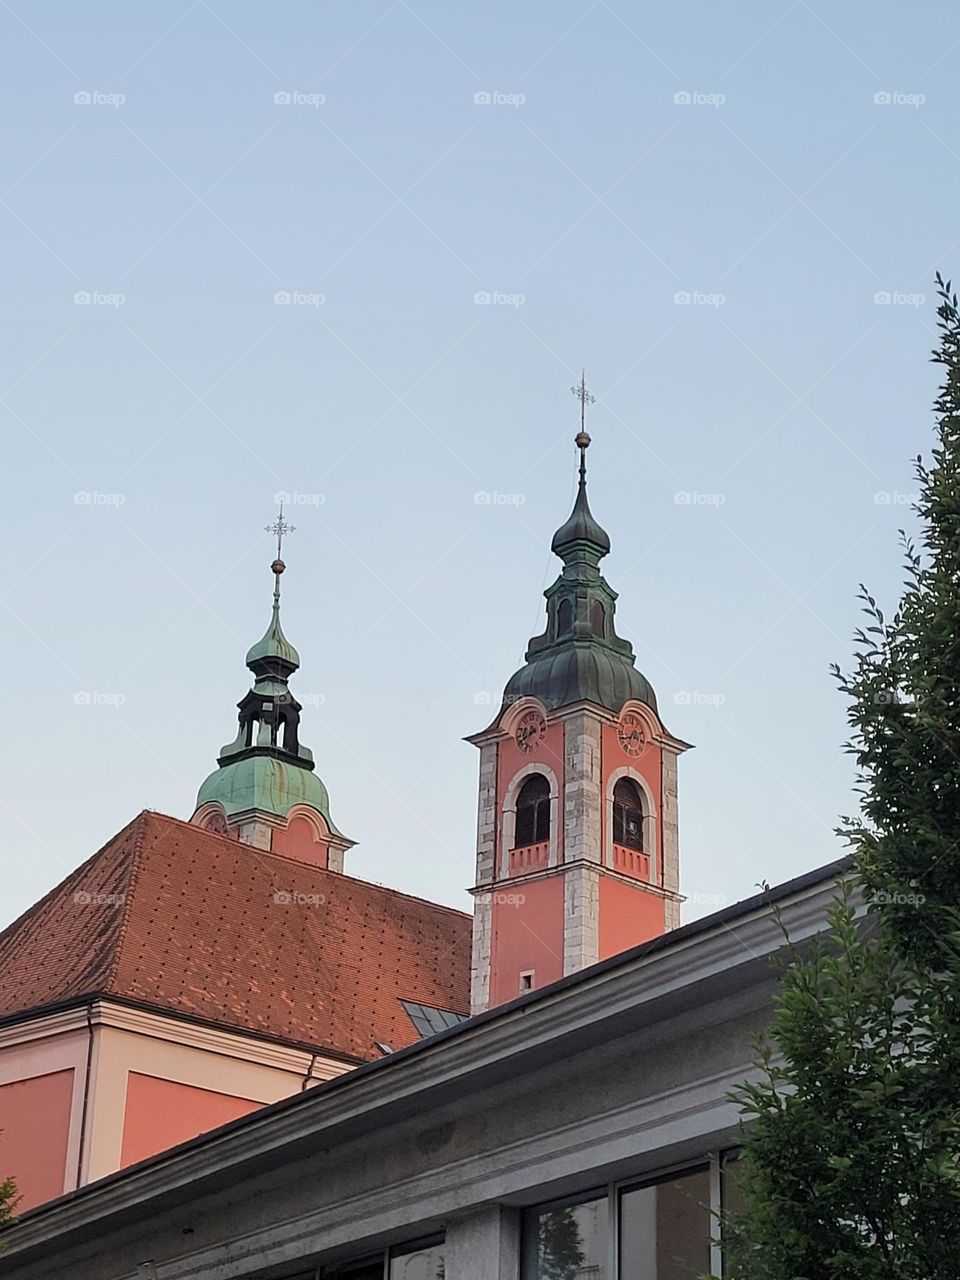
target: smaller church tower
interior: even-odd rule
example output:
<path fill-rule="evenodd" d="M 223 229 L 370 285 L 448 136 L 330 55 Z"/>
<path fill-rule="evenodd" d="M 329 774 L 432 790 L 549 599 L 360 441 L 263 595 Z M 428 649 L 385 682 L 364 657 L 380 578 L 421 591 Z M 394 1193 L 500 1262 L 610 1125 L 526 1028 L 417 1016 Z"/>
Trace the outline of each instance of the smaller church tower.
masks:
<path fill-rule="evenodd" d="M 239 729 L 234 741 L 221 748 L 217 770 L 201 785 L 191 822 L 253 846 L 342 873 L 344 852 L 356 843 L 343 836 L 331 821 L 327 789 L 316 773 L 312 752 L 299 741 L 299 722 L 302 708 L 288 688 L 289 677 L 301 666 L 298 652 L 285 636 L 280 623 L 280 579 L 286 567 L 281 557 L 283 538 L 294 529 L 284 520 L 282 506 L 277 520 L 266 530 L 277 537 L 277 555 L 271 567 L 275 580 L 271 621 L 263 637 L 247 653 L 246 664 L 255 677 L 253 686 L 239 704 Z"/>
<path fill-rule="evenodd" d="M 546 591 L 547 628 L 529 642 L 524 666 L 508 681 L 498 715 L 486 730 L 468 739 L 481 749 L 472 974 L 472 1012 L 477 1013 L 659 935 L 679 924 L 679 891 L 676 757 L 689 746 L 670 734 L 661 721 L 653 688 L 636 668 L 632 645 L 615 633 L 614 617 L 617 595 L 602 576 L 598 563 L 610 550 L 610 539 L 589 510 L 586 486 L 586 450 L 590 443 L 581 419 L 579 485 L 573 512 L 553 537 L 552 548 L 564 564 L 559 577 Z M 590 398 L 581 382 L 581 407 Z"/>

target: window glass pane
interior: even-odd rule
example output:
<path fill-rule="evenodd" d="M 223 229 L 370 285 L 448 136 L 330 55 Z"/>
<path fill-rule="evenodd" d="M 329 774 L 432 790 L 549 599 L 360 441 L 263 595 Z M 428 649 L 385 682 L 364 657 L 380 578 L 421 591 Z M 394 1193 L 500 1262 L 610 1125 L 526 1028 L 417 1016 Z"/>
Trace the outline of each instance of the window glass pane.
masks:
<path fill-rule="evenodd" d="M 746 1206 L 740 1183 L 740 1175 L 743 1165 L 738 1152 L 729 1152 L 724 1155 L 721 1165 L 721 1174 L 722 1184 L 721 1191 L 723 1212 L 736 1216 Z"/>
<path fill-rule="evenodd" d="M 721 1161 L 721 1203 L 724 1219 L 723 1232 L 724 1252 L 730 1254 L 729 1260 L 725 1260 L 725 1270 L 730 1267 L 746 1248 L 743 1241 L 738 1240 L 738 1216 L 746 1207 L 741 1180 L 744 1165 L 737 1152 L 726 1152 Z"/>
<path fill-rule="evenodd" d="M 614 842 L 622 845 L 624 843 L 625 821 L 625 814 L 624 807 L 620 802 L 615 802 L 613 809 L 613 838 Z"/>
<path fill-rule="evenodd" d="M 526 805 L 518 806 L 516 818 L 515 835 L 515 847 L 522 847 L 535 843 L 535 805 Z"/>
<path fill-rule="evenodd" d="M 357 1264 L 352 1264 L 334 1272 L 335 1280 L 384 1280 L 384 1258 L 382 1254 L 377 1258 Z M 297 1280 L 310 1280 L 316 1273 L 310 1272 L 309 1277 L 297 1278 Z"/>
<path fill-rule="evenodd" d="M 536 823 L 535 842 L 538 843 L 549 840 L 550 828 L 550 799 L 545 799 L 538 802 L 536 813 Z"/>
<path fill-rule="evenodd" d="M 413 1249 L 403 1253 L 391 1252 L 389 1267 L 389 1280 L 444 1280 L 444 1244 L 440 1242 Z"/>
<path fill-rule="evenodd" d="M 530 1211 L 526 1221 L 523 1280 L 607 1280 L 608 1236 L 608 1203 L 606 1198 L 564 1207 Z"/>
<path fill-rule="evenodd" d="M 625 808 L 624 812 L 625 822 L 625 832 L 624 843 L 631 848 L 642 850 L 642 814 L 636 809 Z"/>
<path fill-rule="evenodd" d="M 714 1221 L 709 1210 L 710 1194 L 709 1170 L 703 1169 L 654 1185 L 623 1192 L 620 1197 L 620 1280 L 695 1280 L 711 1271 L 710 1247 Z"/>

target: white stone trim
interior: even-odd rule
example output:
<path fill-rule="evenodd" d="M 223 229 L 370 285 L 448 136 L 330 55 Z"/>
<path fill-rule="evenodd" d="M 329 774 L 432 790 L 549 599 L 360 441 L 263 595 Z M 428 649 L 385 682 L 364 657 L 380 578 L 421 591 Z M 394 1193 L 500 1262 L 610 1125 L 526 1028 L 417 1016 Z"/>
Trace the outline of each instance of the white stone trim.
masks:
<path fill-rule="evenodd" d="M 476 885 L 492 883 L 496 878 L 497 801 L 498 747 L 495 742 L 484 742 L 480 747 L 480 758 L 477 821 L 476 866 Z"/>
<path fill-rule="evenodd" d="M 597 962 L 599 958 L 599 896 L 600 868 L 596 862 L 582 861 L 575 865 L 567 865 L 564 880 L 563 968 L 564 975 L 581 970 Z"/>
<path fill-rule="evenodd" d="M 92 1025 L 123 1030 L 259 1065 L 303 1075 L 313 1062 L 316 1078 L 326 1078 L 360 1064 L 309 1050 L 259 1038 L 256 1033 L 244 1034 L 227 1028 L 179 1019 L 172 1013 L 157 1012 L 113 1001 L 108 997 L 97 997 L 70 1009 L 47 1015 L 43 1014 L 0 1028 L 0 1049 L 81 1031 L 86 1034 L 88 1008 Z"/>
<path fill-rule="evenodd" d="M 556 866 L 558 861 L 559 817 L 559 785 L 556 773 L 546 764 L 541 761 L 533 761 L 516 772 L 505 790 L 501 814 L 501 834 L 498 879 L 509 878 L 510 853 L 514 847 L 516 816 L 516 803 L 519 792 L 527 778 L 538 773 L 547 779 L 550 789 L 550 824 L 548 866 Z"/>
<path fill-rule="evenodd" d="M 196 809 L 190 820 L 190 824 L 199 826 L 202 830 L 211 831 L 206 822 L 213 816 L 219 816 L 223 821 L 226 830 L 229 831 L 229 822 L 223 805 L 218 801 L 208 801 Z M 215 832 L 210 832 L 214 834 L 222 834 Z"/>
<path fill-rule="evenodd" d="M 650 882 L 659 885 L 658 834 L 658 806 L 653 792 L 645 778 L 633 766 L 622 766 L 612 771 L 607 781 L 604 797 L 604 821 L 603 866 L 613 869 L 613 793 L 617 782 L 626 777 L 635 783 L 641 791 L 644 806 L 643 825 L 644 853 L 650 858 Z"/>
<path fill-rule="evenodd" d="M 290 822 L 296 818 L 301 818 L 307 821 L 313 828 L 318 841 L 326 843 L 338 850 L 346 850 L 355 846 L 355 842 L 334 832 L 330 827 L 325 817 L 318 809 L 306 804 L 293 805 L 286 815 L 285 825 L 289 826 Z"/>
<path fill-rule="evenodd" d="M 484 1011 L 489 1004 L 492 950 L 492 893 L 482 893 L 475 896 L 472 936 L 471 991 L 471 1014 L 475 1015 Z"/>
<path fill-rule="evenodd" d="M 537 711 L 545 720 L 549 717 L 547 710 L 543 703 L 531 696 L 526 696 L 510 704 L 504 711 L 500 720 L 499 728 L 509 736 L 513 735 L 517 725 L 524 714 L 530 711 Z"/>
<path fill-rule="evenodd" d="M 563 859 L 567 862 L 585 859 L 600 865 L 602 858 L 601 831 L 602 805 L 602 722 L 591 710 L 585 709 L 578 714 L 565 719 L 564 728 L 564 826 Z"/>

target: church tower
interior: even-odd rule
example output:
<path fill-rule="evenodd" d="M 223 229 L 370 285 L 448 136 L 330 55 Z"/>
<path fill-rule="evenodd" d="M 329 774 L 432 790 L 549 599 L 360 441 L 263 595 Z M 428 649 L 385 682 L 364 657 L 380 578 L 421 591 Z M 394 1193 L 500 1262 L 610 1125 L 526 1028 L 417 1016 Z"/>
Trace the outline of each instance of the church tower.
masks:
<path fill-rule="evenodd" d="M 486 730 L 469 738 L 481 750 L 472 973 L 472 1012 L 477 1013 L 659 935 L 679 924 L 677 797 L 677 756 L 689 746 L 669 733 L 661 721 L 653 688 L 636 668 L 632 644 L 615 634 L 615 593 L 603 577 L 598 563 L 610 550 L 610 538 L 594 518 L 587 500 L 585 456 L 590 442 L 581 419 L 579 485 L 572 514 L 552 538 L 552 549 L 564 563 L 559 578 L 545 591 L 547 619 L 544 632 L 530 640 L 523 667 L 507 682 L 498 716 Z M 583 406 L 589 398 L 583 383 L 577 390 Z"/>
<path fill-rule="evenodd" d="M 331 821 L 327 789 L 316 773 L 312 752 L 299 741 L 300 705 L 288 687 L 289 678 L 300 666 L 299 653 L 284 635 L 280 622 L 280 579 L 286 567 L 281 557 L 283 537 L 294 530 L 283 518 L 282 506 L 277 520 L 266 530 L 277 537 L 277 554 L 271 568 L 275 578 L 272 615 L 265 634 L 247 653 L 246 662 L 255 682 L 239 704 L 239 727 L 236 739 L 221 749 L 217 769 L 201 785 L 191 822 L 219 834 L 228 835 L 244 843 L 329 870 L 342 872 L 344 852 L 356 843 L 343 836 Z"/>

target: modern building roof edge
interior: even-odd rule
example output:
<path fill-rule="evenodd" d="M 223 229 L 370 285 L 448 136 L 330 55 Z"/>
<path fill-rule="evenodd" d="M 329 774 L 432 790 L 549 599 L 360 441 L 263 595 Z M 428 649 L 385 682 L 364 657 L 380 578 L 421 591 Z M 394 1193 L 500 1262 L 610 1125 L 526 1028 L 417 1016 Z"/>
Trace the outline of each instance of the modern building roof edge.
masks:
<path fill-rule="evenodd" d="M 105 1193 L 124 1180 L 131 1181 L 240 1132 L 261 1127 L 265 1121 L 328 1096 L 333 1091 L 356 1086 L 372 1074 L 386 1071 L 416 1055 L 433 1049 L 450 1038 L 464 1036 L 476 1028 L 506 1018 L 522 1009 L 531 1008 L 565 991 L 585 985 L 598 976 L 629 965 L 639 959 L 670 951 L 673 947 L 750 917 L 754 913 L 845 875 L 853 869 L 855 859 L 848 855 L 805 873 L 575 973 L 509 1003 L 498 1006 L 376 1061 L 360 1063 L 356 1068 L 316 1084 L 303 1091 L 270 1104 L 208 1132 L 46 1202 L 29 1211 L 0 1231 L 14 1249 L 18 1229 L 40 1223 L 43 1218 Z"/>

